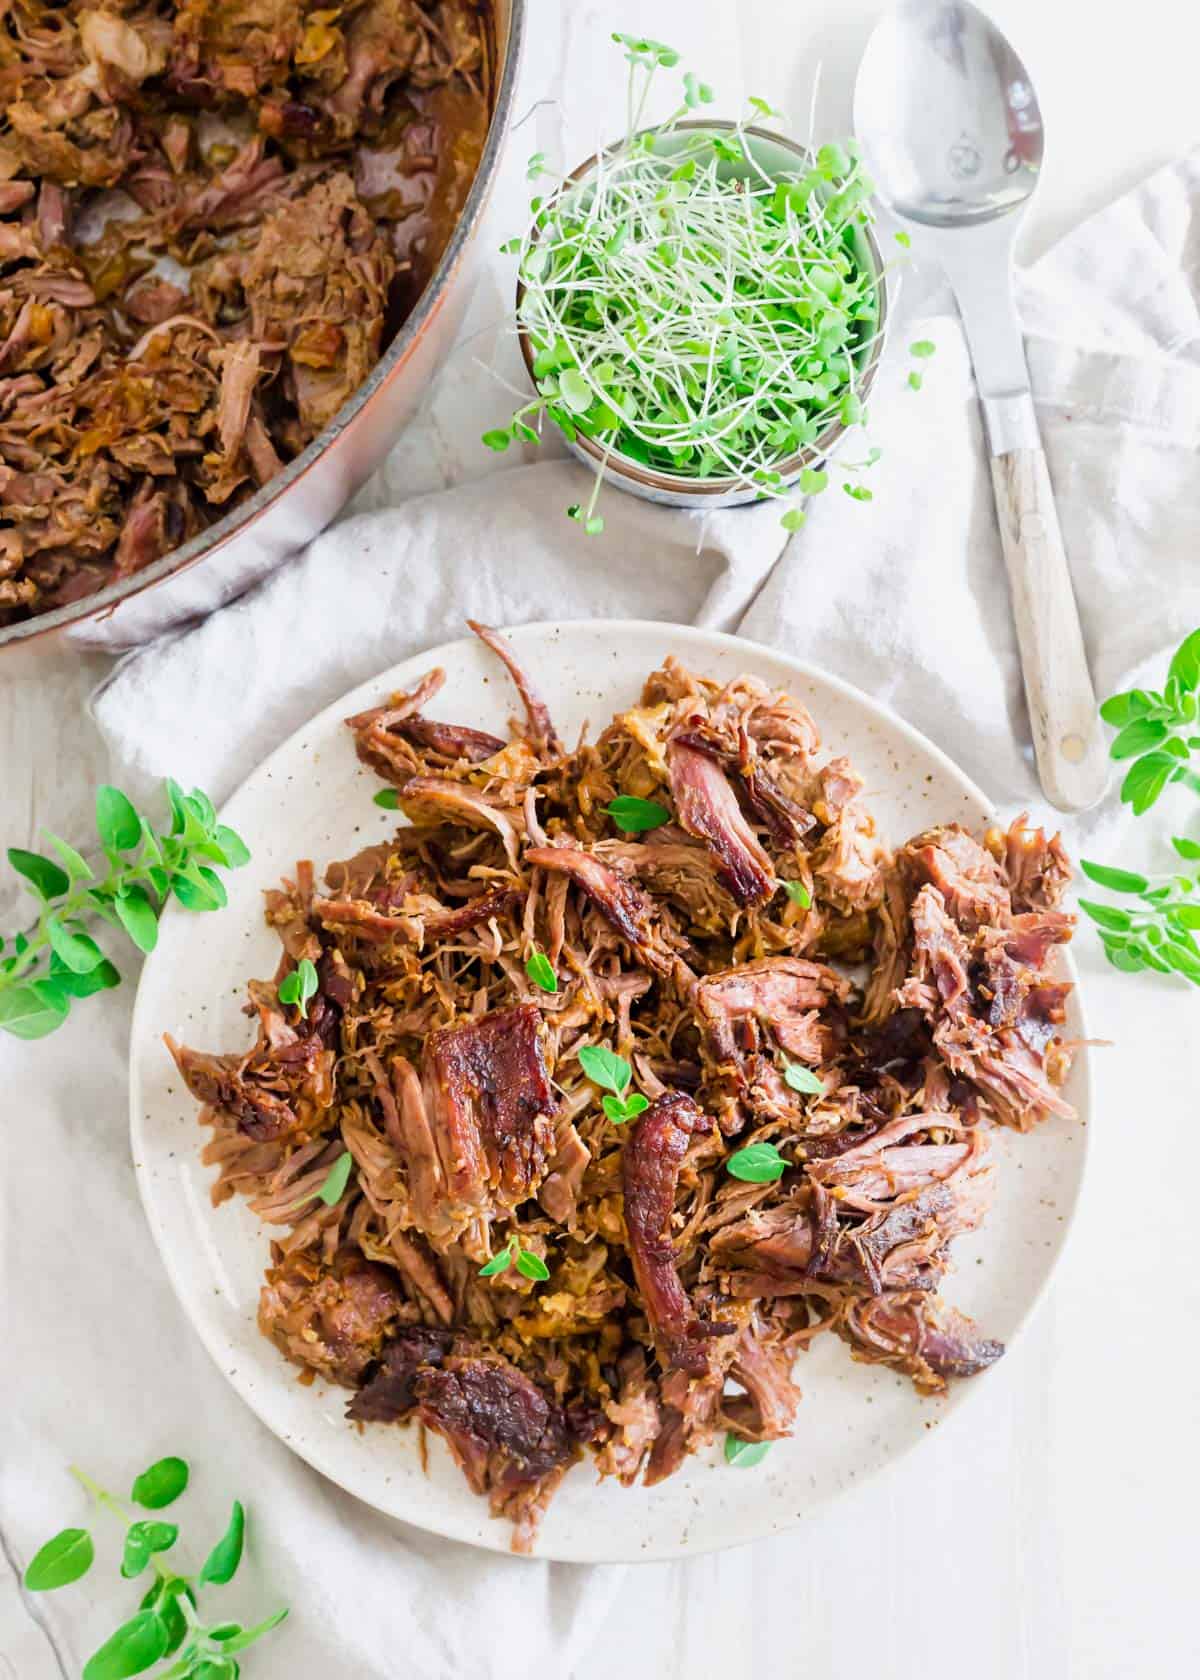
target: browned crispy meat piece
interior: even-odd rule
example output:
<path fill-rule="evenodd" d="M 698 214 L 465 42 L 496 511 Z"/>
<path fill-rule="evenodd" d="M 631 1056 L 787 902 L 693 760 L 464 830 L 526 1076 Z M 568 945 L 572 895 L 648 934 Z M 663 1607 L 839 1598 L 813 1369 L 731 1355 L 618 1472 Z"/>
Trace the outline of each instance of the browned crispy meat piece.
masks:
<path fill-rule="evenodd" d="M 897 856 L 917 884 L 927 882 L 938 890 L 951 917 L 963 928 L 970 931 L 981 925 L 1000 925 L 1011 919 L 1012 904 L 1008 886 L 997 862 L 982 845 L 957 824 L 916 836 Z"/>
<path fill-rule="evenodd" d="M 258 1319 L 260 1328 L 289 1359 L 343 1385 L 354 1387 L 377 1359 L 388 1335 L 411 1312 L 391 1270 L 367 1261 L 351 1250 L 338 1254 L 330 1267 L 323 1266 L 304 1254 L 290 1255 L 268 1270 L 261 1294 Z"/>
<path fill-rule="evenodd" d="M 539 1031 L 540 1015 L 535 1005 L 520 1005 L 429 1034 L 425 1045 L 422 1086 L 425 1108 L 439 1152 L 448 1206 L 464 1224 L 516 1206 L 538 1188 L 555 1145 L 552 1120 L 558 1105 L 546 1066 Z"/>
<path fill-rule="evenodd" d="M 633 1127 L 622 1151 L 621 1168 L 625 1221 L 634 1271 L 664 1369 L 672 1368 L 698 1376 L 707 1373 L 710 1336 L 721 1328 L 699 1318 L 680 1281 L 670 1232 L 680 1168 L 693 1139 L 711 1131 L 711 1122 L 687 1095 L 668 1093 L 646 1109 Z"/>
<path fill-rule="evenodd" d="M 801 1395 L 792 1377 L 795 1350 L 786 1339 L 748 1326 L 739 1337 L 729 1376 L 745 1390 L 743 1394 L 723 1398 L 721 1410 L 724 1423 L 742 1438 L 753 1441 L 773 1440 L 790 1434 Z"/>
<path fill-rule="evenodd" d="M 518 690 L 526 710 L 528 739 L 541 758 L 555 758 L 561 756 L 563 748 L 547 707 L 532 681 L 519 663 L 505 638 L 495 629 L 472 620 L 467 620 L 469 627 L 506 666 Z"/>
<path fill-rule="evenodd" d="M 288 1040 L 280 1044 L 259 1046 L 248 1055 L 210 1055 L 178 1045 L 168 1034 L 164 1039 L 190 1092 L 200 1102 L 231 1114 L 245 1135 L 263 1142 L 306 1134 L 320 1127 L 333 1097 L 333 1053 L 315 1032 L 301 1037 L 288 1028 Z"/>
<path fill-rule="evenodd" d="M 776 891 L 777 884 L 771 861 L 741 812 L 735 792 L 723 769 L 709 755 L 675 740 L 668 745 L 667 760 L 671 789 L 680 823 L 687 831 L 708 844 L 718 858 L 723 882 L 740 904 L 747 905 L 764 901 Z"/>
<path fill-rule="evenodd" d="M 567 1470 L 582 1454 L 564 1410 L 515 1366 L 497 1355 L 450 1356 L 438 1368 L 426 1364 L 414 1380 L 421 1422 L 443 1436 L 474 1492 L 488 1496 L 492 1514 L 508 1516 L 516 1525 L 515 1549 L 527 1551 L 540 1514 Z"/>
<path fill-rule="evenodd" d="M 1004 836 L 990 834 L 985 838 L 989 848 L 1000 863 L 1008 882 L 1014 909 L 1017 913 L 1055 911 L 1072 879 L 1072 868 L 1059 834 L 1048 840 L 1043 829 L 1030 827 L 1027 813 L 1015 819 Z"/>
<path fill-rule="evenodd" d="M 100 5 L 24 0 L 8 16 L 0 67 L 0 381 L 0 626 L 72 601 L 144 568 L 271 479 L 326 424 L 367 373 L 431 273 L 467 191 L 489 117 L 482 62 L 483 15 L 474 0 L 359 0 L 327 11 L 300 0 L 188 0 Z"/>
<path fill-rule="evenodd" d="M 925 1293 L 897 1293 L 849 1300 L 835 1328 L 850 1343 L 854 1357 L 870 1363 L 885 1363 L 907 1372 L 921 1391 L 942 1392 L 948 1378 L 976 1375 L 1003 1355 L 1004 1344 L 982 1336 L 969 1319 Z"/>
<path fill-rule="evenodd" d="M 654 905 L 638 884 L 593 853 L 577 847 L 559 843 L 527 848 L 524 862 L 565 876 L 579 886 L 615 930 L 647 965 L 654 969 L 672 969 L 675 960 L 664 944 L 656 927 Z"/>
<path fill-rule="evenodd" d="M 454 1341 L 453 1332 L 415 1325 L 402 1330 L 384 1344 L 378 1364 L 370 1370 L 362 1386 L 347 1406 L 346 1416 L 357 1422 L 394 1422 L 406 1420 L 418 1406 L 414 1382 L 421 1371 L 441 1364 Z"/>

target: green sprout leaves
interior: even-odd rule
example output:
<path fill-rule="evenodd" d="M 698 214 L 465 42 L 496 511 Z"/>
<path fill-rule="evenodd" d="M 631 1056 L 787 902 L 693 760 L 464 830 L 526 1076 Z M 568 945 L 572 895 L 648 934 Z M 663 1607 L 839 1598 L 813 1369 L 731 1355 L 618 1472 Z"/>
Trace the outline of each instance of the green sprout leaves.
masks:
<path fill-rule="evenodd" d="M 603 1045 L 585 1045 L 578 1051 L 578 1059 L 585 1074 L 590 1080 L 610 1093 L 602 1098 L 602 1107 L 607 1118 L 615 1124 L 623 1124 L 644 1111 L 649 1105 L 648 1098 L 637 1092 L 626 1095 L 632 1076 L 632 1069 L 626 1060 Z"/>
<path fill-rule="evenodd" d="M 520 1247 L 517 1237 L 513 1235 L 502 1249 L 480 1268 L 479 1275 L 484 1278 L 502 1274 L 512 1266 L 523 1276 L 533 1281 L 546 1281 L 550 1275 L 549 1270 L 544 1261 L 535 1253 Z"/>
<path fill-rule="evenodd" d="M 29 1564 L 24 1577 L 24 1585 L 28 1591 L 40 1592 L 59 1589 L 81 1578 L 91 1566 L 94 1559 L 94 1545 L 90 1535 L 85 1529 L 69 1528 L 62 1531 L 41 1547 Z"/>
<path fill-rule="evenodd" d="M 791 902 L 806 910 L 812 906 L 812 896 L 810 890 L 801 882 L 797 880 L 784 880 L 780 883 Z"/>
<path fill-rule="evenodd" d="M 27 1040 L 45 1036 L 66 1021 L 72 1001 L 118 985 L 121 977 L 88 928 L 98 918 L 122 933 L 143 953 L 156 948 L 160 909 L 171 896 L 190 910 L 212 911 L 226 904 L 226 890 L 215 869 L 239 867 L 249 860 L 248 848 L 234 830 L 218 822 L 211 800 L 197 788 L 189 794 L 169 779 L 164 786 L 170 813 L 170 826 L 160 833 L 117 787 L 101 786 L 96 795 L 96 830 L 107 867 L 101 875 L 71 844 L 51 833 L 44 837 L 54 857 L 14 846 L 8 850 L 9 865 L 21 876 L 37 906 L 37 921 L 31 932 L 15 937 L 11 954 L 0 956 L 0 1029 Z"/>
<path fill-rule="evenodd" d="M 302 1019 L 306 1017 L 308 1003 L 317 992 L 319 983 L 316 967 L 310 959 L 304 957 L 292 971 L 287 974 L 279 984 L 278 996 L 281 1003 L 296 1006 Z"/>
<path fill-rule="evenodd" d="M 791 1062 L 784 1069 L 783 1077 L 786 1084 L 792 1089 L 800 1093 L 811 1095 L 822 1095 L 825 1090 L 824 1083 L 808 1068 L 798 1062 Z"/>
<path fill-rule="evenodd" d="M 534 950 L 525 962 L 525 973 L 533 984 L 546 993 L 553 994 L 558 992 L 558 980 L 554 968 L 546 954 L 540 950 Z"/>
<path fill-rule="evenodd" d="M 1132 760 L 1121 785 L 1120 798 L 1137 817 L 1148 811 L 1171 784 L 1181 784 L 1200 794 L 1200 776 L 1189 766 L 1192 753 L 1200 749 L 1200 632 L 1199 628 L 1185 638 L 1172 657 L 1162 692 L 1135 688 L 1112 696 L 1100 706 L 1100 717 L 1118 732 L 1110 743 L 1110 756 L 1117 761 Z M 1081 872 L 1095 884 L 1130 901 L 1113 905 L 1082 897 L 1078 908 L 1095 924 L 1109 963 L 1125 972 L 1152 971 L 1177 974 L 1200 986 L 1200 874 L 1180 871 L 1154 876 L 1081 858 Z M 1170 841 L 1178 858 L 1191 865 L 1200 862 L 1200 842 L 1178 835 Z"/>
<path fill-rule="evenodd" d="M 343 1151 L 331 1167 L 326 1178 L 317 1193 L 317 1198 L 327 1206 L 332 1207 L 338 1203 L 345 1191 L 353 1166 L 353 1155 L 348 1151 Z"/>
<path fill-rule="evenodd" d="M 1110 746 L 1110 756 L 1117 761 L 1133 759 L 1120 788 L 1120 799 L 1131 807 L 1136 816 L 1150 810 L 1170 783 L 1182 782 L 1200 794 L 1200 778 L 1189 766 L 1190 755 L 1200 747 L 1200 729 L 1196 726 L 1200 715 L 1200 628 L 1186 637 L 1171 660 L 1163 691 L 1135 689 L 1111 696 L 1100 708 L 1100 717 L 1118 731 Z"/>
<path fill-rule="evenodd" d="M 749 1145 L 728 1156 L 725 1162 L 726 1169 L 734 1178 L 751 1183 L 771 1183 L 781 1178 L 788 1164 L 775 1145 L 767 1141 Z"/>
<path fill-rule="evenodd" d="M 129 1509 L 82 1471 L 72 1471 L 99 1509 L 107 1512 L 125 1525 L 120 1574 L 130 1581 L 152 1567 L 155 1576 L 137 1608 L 88 1659 L 82 1670 L 83 1680 L 123 1680 L 146 1671 L 165 1658 L 178 1655 L 170 1669 L 160 1672 L 160 1680 L 238 1680 L 239 1667 L 234 1657 L 279 1624 L 287 1612 L 283 1610 L 249 1628 L 225 1619 L 205 1626 L 198 1613 L 197 1587 L 226 1584 L 233 1579 L 243 1554 L 246 1520 L 243 1505 L 235 1500 L 227 1530 L 210 1553 L 197 1578 L 178 1573 L 163 1558 L 178 1541 L 178 1526 L 163 1521 L 132 1518 Z M 58 1590 L 82 1578 L 95 1560 L 94 1542 L 87 1529 L 64 1529 L 38 1551 L 25 1572 L 24 1585 L 32 1592 Z M 138 1475 L 133 1485 L 134 1500 L 154 1510 L 174 1501 L 186 1489 L 189 1468 L 182 1459 L 168 1456 Z"/>
<path fill-rule="evenodd" d="M 742 1469 L 752 1468 L 764 1459 L 770 1448 L 771 1442 L 748 1442 L 728 1432 L 725 1438 L 724 1455 L 727 1464 Z"/>
<path fill-rule="evenodd" d="M 516 318 L 537 393 L 503 426 L 483 433 L 484 446 L 501 453 L 518 438 L 536 442 L 546 420 L 595 459 L 594 494 L 567 510 L 589 535 L 602 531 L 595 500 L 609 459 L 687 481 L 731 480 L 783 500 L 791 488 L 782 469 L 807 456 L 806 472 L 820 475 L 815 448 L 832 430 L 864 421 L 862 381 L 880 332 L 880 281 L 861 233 L 870 221 L 870 187 L 854 142 L 832 142 L 781 175 L 766 174 L 743 121 L 722 132 L 680 125 L 714 101 L 714 89 L 693 70 L 682 70 L 679 104 L 665 121 L 650 129 L 640 126 L 651 81 L 680 63 L 676 50 L 650 37 L 617 32 L 629 66 L 625 139 L 605 152 L 600 165 L 533 204 L 526 234 L 505 244 L 516 258 L 521 286 Z M 751 99 L 746 121 L 779 116 L 765 100 Z M 803 510 L 780 508 L 786 531 L 800 529 Z M 543 174 L 546 159 L 536 153 L 530 176 Z"/>
<path fill-rule="evenodd" d="M 614 798 L 607 806 L 602 808 L 624 832 L 643 832 L 655 829 L 669 822 L 671 815 L 667 808 L 655 801 L 625 795 Z"/>
<path fill-rule="evenodd" d="M 166 1457 L 157 1461 L 135 1479 L 130 1496 L 134 1502 L 148 1509 L 157 1510 L 172 1504 L 187 1488 L 190 1473 L 187 1462 L 177 1457 Z"/>

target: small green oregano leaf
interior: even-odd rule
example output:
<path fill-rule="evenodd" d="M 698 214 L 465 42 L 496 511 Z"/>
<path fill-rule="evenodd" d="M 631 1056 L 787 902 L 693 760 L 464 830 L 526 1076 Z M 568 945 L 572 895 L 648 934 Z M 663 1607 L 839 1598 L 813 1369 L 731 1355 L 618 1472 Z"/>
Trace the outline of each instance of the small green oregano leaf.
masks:
<path fill-rule="evenodd" d="M 725 1437 L 724 1454 L 725 1460 L 729 1465 L 741 1468 L 752 1468 L 764 1459 L 770 1448 L 771 1442 L 761 1442 L 755 1443 L 744 1440 L 728 1432 Z"/>
<path fill-rule="evenodd" d="M 725 1163 L 726 1169 L 734 1178 L 751 1183 L 765 1183 L 774 1182 L 781 1178 L 788 1164 L 775 1145 L 768 1141 L 749 1145 L 728 1156 Z"/>
<path fill-rule="evenodd" d="M 629 1063 L 606 1046 L 600 1045 L 585 1045 L 578 1052 L 578 1059 L 586 1076 L 596 1084 L 621 1097 L 631 1080 L 632 1071 Z"/>
<path fill-rule="evenodd" d="M 546 954 L 540 950 L 534 950 L 525 963 L 525 971 L 531 982 L 545 992 L 552 994 L 559 992 L 558 981 L 554 968 Z"/>
<path fill-rule="evenodd" d="M 39 1549 L 25 1571 L 23 1585 L 28 1591 L 37 1592 L 56 1590 L 81 1578 L 91 1566 L 94 1559 L 94 1546 L 91 1536 L 85 1529 L 68 1528 L 56 1535 Z"/>
<path fill-rule="evenodd" d="M 145 1508 L 157 1510 L 169 1505 L 185 1491 L 189 1478 L 189 1466 L 179 1457 L 169 1456 L 156 1461 L 135 1479 L 131 1491 L 132 1500 Z"/>
<path fill-rule="evenodd" d="M 339 1202 L 346 1188 L 353 1165 L 353 1155 L 348 1151 L 344 1151 L 332 1165 L 325 1180 L 317 1193 L 318 1198 L 326 1205 L 332 1207 Z"/>
<path fill-rule="evenodd" d="M 670 812 L 658 802 L 625 795 L 616 797 L 609 805 L 601 808 L 626 832 L 646 832 L 670 822 Z"/>
<path fill-rule="evenodd" d="M 242 1504 L 235 1500 L 227 1529 L 202 1566 L 199 1578 L 201 1583 L 227 1584 L 233 1577 L 239 1565 L 243 1551 L 245 1528 L 245 1513 Z"/>

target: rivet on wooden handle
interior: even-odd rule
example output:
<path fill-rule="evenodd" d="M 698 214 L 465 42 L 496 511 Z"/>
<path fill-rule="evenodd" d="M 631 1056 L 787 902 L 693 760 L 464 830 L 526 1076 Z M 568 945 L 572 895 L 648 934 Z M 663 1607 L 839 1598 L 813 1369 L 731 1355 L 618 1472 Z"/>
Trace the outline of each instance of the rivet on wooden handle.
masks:
<path fill-rule="evenodd" d="M 1037 763 L 1045 797 L 1063 812 L 1091 808 L 1105 793 L 1109 768 L 1068 565 L 1044 453 L 1039 447 L 1011 451 L 992 457 L 992 476 Z"/>

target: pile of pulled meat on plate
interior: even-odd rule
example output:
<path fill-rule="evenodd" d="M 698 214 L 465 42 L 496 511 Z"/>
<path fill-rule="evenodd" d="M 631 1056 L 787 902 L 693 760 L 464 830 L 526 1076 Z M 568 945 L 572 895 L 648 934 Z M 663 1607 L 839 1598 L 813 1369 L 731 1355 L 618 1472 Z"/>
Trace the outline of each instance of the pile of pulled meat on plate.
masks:
<path fill-rule="evenodd" d="M 0 31 L 0 627 L 78 598 L 136 571 L 211 523 L 275 474 L 325 427 L 372 367 L 436 264 L 474 175 L 488 120 L 483 0 L 64 0 L 8 0 Z"/>
<path fill-rule="evenodd" d="M 596 741 L 567 749 L 530 681 L 495 632 L 475 626 L 516 678 L 527 720 L 508 742 L 436 715 L 441 670 L 348 722 L 360 760 L 394 786 L 408 826 L 316 879 L 308 862 L 266 904 L 284 950 L 275 977 L 248 987 L 259 1035 L 252 1050 L 217 1056 L 169 1044 L 213 1134 L 203 1158 L 218 1167 L 217 1201 L 238 1192 L 280 1228 L 261 1298 L 260 1328 L 291 1361 L 353 1391 L 347 1415 L 363 1423 L 418 1422 L 444 1437 L 472 1487 L 513 1523 L 521 1550 L 567 1468 L 590 1452 L 600 1474 L 652 1486 L 723 1429 L 754 1443 L 790 1434 L 797 1416 L 796 1356 L 820 1332 L 833 1331 L 857 1359 L 892 1365 L 928 1393 L 990 1365 L 1003 1349 L 939 1296 L 954 1237 L 979 1225 L 988 1203 L 990 1133 L 1072 1113 L 1059 1092 L 1071 1058 L 1059 1034 L 1068 987 L 1053 975 L 1052 948 L 1070 938 L 1072 918 L 1057 908 L 1071 871 L 1058 842 L 1018 822 L 977 839 L 956 825 L 924 832 L 892 854 L 880 841 L 849 760 L 823 761 L 815 722 L 796 700 L 745 676 L 721 688 L 668 659 Z M 578 1053 L 593 1044 L 624 1057 L 648 1106 L 623 1125 L 609 1120 Z M 787 1165 L 776 1182 L 744 1182 L 727 1165 L 749 1145 L 773 1144 Z M 664 807 L 670 820 L 631 837 L 604 810 L 621 794 Z M 280 1003 L 278 984 L 307 958 L 320 983 L 305 1011 Z M 547 1268 L 547 1280 L 480 1270 L 512 1241 Z M 315 1197 L 346 1150 L 354 1168 L 335 1206 Z M 540 951 L 554 968 L 557 992 L 534 985 L 525 966 Z"/>

